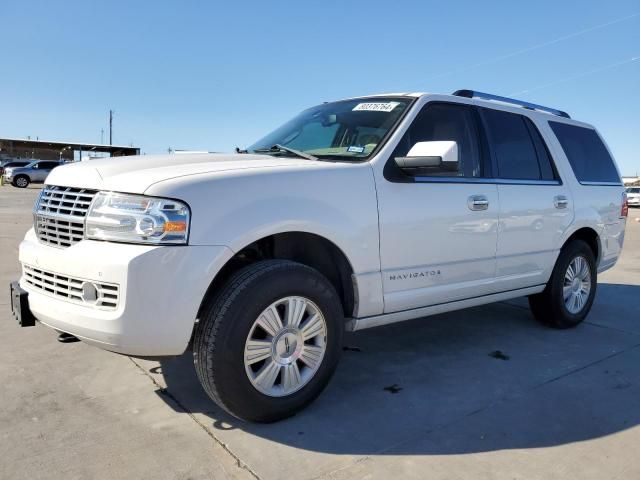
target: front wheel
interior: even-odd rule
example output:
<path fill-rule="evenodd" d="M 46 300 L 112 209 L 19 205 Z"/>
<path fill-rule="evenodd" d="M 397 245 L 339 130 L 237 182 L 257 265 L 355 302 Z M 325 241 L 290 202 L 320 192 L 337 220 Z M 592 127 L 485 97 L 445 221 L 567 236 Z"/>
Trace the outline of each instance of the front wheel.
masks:
<path fill-rule="evenodd" d="M 563 248 L 559 256 L 549 281 L 544 291 L 540 293 L 529 297 L 530 307 L 536 319 L 542 323 L 552 327 L 561 329 L 575 327 L 585 319 L 590 310 L 595 296 L 597 284 L 597 271 L 594 253 L 586 242 L 579 240 L 575 240 Z"/>
<path fill-rule="evenodd" d="M 30 181 L 29 177 L 25 175 L 18 175 L 13 181 L 13 185 L 16 187 L 21 188 L 25 188 L 29 185 Z"/>
<path fill-rule="evenodd" d="M 229 413 L 243 420 L 270 422 L 291 416 L 314 400 L 326 386 L 336 367 L 340 355 L 344 323 L 344 317 L 339 297 L 330 282 L 316 270 L 301 264 L 284 260 L 269 260 L 256 263 L 242 269 L 232 277 L 218 294 L 211 298 L 197 325 L 194 338 L 194 358 L 197 374 L 204 389 L 215 402 Z"/>

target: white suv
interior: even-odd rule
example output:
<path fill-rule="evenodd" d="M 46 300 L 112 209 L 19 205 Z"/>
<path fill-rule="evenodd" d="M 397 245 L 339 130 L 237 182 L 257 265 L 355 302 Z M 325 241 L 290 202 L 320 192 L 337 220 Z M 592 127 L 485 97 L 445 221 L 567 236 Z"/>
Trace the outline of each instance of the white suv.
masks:
<path fill-rule="evenodd" d="M 626 190 L 628 205 L 631 206 L 640 206 L 640 187 L 628 187 Z"/>
<path fill-rule="evenodd" d="M 19 257 L 23 270 L 20 282 L 12 284 L 13 310 L 24 326 L 38 321 L 103 349 L 143 357 L 178 355 L 192 347 L 197 375 L 209 396 L 229 413 L 250 421 L 272 421 L 291 415 L 311 402 L 324 389 L 337 365 L 344 330 L 352 331 L 527 295 L 535 318 L 554 328 L 576 327 L 589 312 L 596 290 L 597 274 L 615 265 L 623 244 L 627 208 L 619 173 L 604 142 L 592 126 L 571 119 L 562 111 L 463 89 L 451 95 L 421 94 L 390 94 L 337 101 L 310 108 L 253 145 L 232 155 L 210 154 L 147 156 L 97 160 L 59 167 L 50 174 L 34 209 L 34 225 L 20 245 Z"/>

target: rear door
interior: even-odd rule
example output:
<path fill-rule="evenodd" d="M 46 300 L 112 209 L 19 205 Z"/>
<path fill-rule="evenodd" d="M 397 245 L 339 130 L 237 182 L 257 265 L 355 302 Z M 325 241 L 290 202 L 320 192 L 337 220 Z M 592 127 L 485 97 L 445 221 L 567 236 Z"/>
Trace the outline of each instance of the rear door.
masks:
<path fill-rule="evenodd" d="M 479 108 L 491 152 L 492 166 L 497 185 L 500 202 L 498 237 L 496 257 L 496 291 L 512 290 L 546 283 L 555 262 L 564 232 L 569 228 L 573 218 L 573 208 L 570 191 L 560 178 L 544 140 L 534 123 L 526 116 L 495 109 Z"/>
<path fill-rule="evenodd" d="M 44 182 L 46 178 L 53 168 L 57 167 L 59 164 L 58 162 L 50 161 L 44 161 L 37 164 L 38 168 L 34 172 L 33 180 L 40 182 Z"/>

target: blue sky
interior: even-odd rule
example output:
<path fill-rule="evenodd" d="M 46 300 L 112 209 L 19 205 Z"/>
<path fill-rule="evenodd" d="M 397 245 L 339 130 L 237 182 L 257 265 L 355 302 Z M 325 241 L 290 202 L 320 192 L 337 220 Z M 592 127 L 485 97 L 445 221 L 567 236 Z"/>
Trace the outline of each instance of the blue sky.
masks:
<path fill-rule="evenodd" d="M 504 95 L 515 94 L 522 99 L 567 110 L 573 117 L 596 124 L 610 145 L 624 175 L 640 174 L 640 0 L 500 2 L 454 1 L 237 1 L 233 2 L 82 0 L 54 1 L 6 0 L 0 1 L 0 137 L 38 138 L 99 142 L 110 108 L 114 109 L 114 143 L 139 145 L 145 153 L 158 153 L 170 148 L 221 151 L 248 145 L 302 109 L 327 100 L 387 91 L 423 91 L 449 93 L 458 88 L 470 88 Z"/>

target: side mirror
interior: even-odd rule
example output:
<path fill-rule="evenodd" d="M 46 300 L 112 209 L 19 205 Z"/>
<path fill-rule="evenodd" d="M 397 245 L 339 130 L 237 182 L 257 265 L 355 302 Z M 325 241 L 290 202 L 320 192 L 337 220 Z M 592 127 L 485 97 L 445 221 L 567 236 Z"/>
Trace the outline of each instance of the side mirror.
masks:
<path fill-rule="evenodd" d="M 399 168 L 405 173 L 409 175 L 426 175 L 443 174 L 454 175 L 458 173 L 459 169 L 458 147 L 456 141 L 429 141 L 425 142 L 418 142 L 411 148 L 406 157 L 397 157 L 394 159 Z"/>

